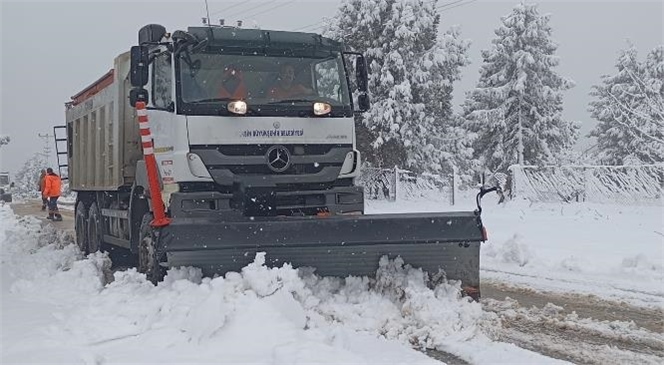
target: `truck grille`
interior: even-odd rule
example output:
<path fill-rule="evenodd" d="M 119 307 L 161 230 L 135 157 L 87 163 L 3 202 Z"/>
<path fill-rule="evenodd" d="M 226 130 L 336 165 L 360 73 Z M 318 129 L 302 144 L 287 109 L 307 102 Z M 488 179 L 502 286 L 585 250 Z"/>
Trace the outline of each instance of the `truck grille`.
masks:
<path fill-rule="evenodd" d="M 219 151 L 223 156 L 264 156 L 267 152 L 269 148 L 273 146 L 272 144 L 264 144 L 260 145 L 223 145 L 210 147 Z M 305 155 L 309 156 L 316 155 L 324 155 L 330 152 L 334 148 L 345 147 L 342 145 L 312 145 L 305 144 L 301 145 L 283 145 L 294 155 Z"/>
<path fill-rule="evenodd" d="M 243 184 L 251 186 L 278 186 L 288 184 L 312 184 L 331 183 L 337 180 L 340 171 L 347 154 L 353 150 L 351 145 L 302 144 L 296 145 L 263 144 L 259 145 L 190 145 L 191 152 L 198 154 L 217 184 L 224 186 L 236 184 Z M 267 153 L 275 146 L 283 147 L 289 151 L 288 167 L 281 171 L 276 171 L 268 165 Z"/>
<path fill-rule="evenodd" d="M 218 169 L 225 169 L 236 175 L 271 175 L 276 173 L 266 166 L 268 165 L 232 165 L 230 166 L 210 166 L 209 168 L 213 170 Z M 318 166 L 310 164 L 300 164 L 296 165 L 291 165 L 283 174 L 293 174 L 297 175 L 306 174 L 312 174 L 319 173 L 324 167 L 321 163 Z"/>

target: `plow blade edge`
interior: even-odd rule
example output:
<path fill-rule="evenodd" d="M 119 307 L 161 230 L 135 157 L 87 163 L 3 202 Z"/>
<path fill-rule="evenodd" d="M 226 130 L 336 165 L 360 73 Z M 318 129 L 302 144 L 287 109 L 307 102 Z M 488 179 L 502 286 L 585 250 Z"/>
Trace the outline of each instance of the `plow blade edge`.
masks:
<path fill-rule="evenodd" d="M 406 263 L 424 270 L 433 275 L 442 270 L 448 279 L 461 280 L 464 287 L 479 289 L 479 250 L 482 239 L 482 228 L 478 217 L 472 212 L 447 212 L 441 213 L 367 215 L 359 216 L 258 218 L 233 221 L 222 221 L 205 218 L 175 218 L 169 226 L 162 228 L 159 241 L 160 251 L 166 254 L 168 266 L 193 266 L 201 268 L 206 275 L 221 274 L 230 271 L 237 271 L 253 261 L 257 252 L 265 252 L 267 266 L 281 266 L 288 262 L 294 267 L 313 267 L 319 276 L 375 275 L 379 260 L 384 255 L 393 258 L 400 256 Z"/>

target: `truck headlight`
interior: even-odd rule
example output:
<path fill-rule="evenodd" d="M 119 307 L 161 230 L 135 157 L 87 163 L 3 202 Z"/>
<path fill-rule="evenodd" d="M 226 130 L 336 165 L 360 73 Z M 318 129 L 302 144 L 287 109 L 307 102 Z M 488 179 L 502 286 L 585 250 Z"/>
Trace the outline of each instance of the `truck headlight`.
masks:
<path fill-rule="evenodd" d="M 246 102 L 239 100 L 237 101 L 232 101 L 228 103 L 227 108 L 230 112 L 236 114 L 243 115 L 247 113 L 247 106 Z"/>
<path fill-rule="evenodd" d="M 326 115 L 330 113 L 332 108 L 330 104 L 319 102 L 315 102 L 313 106 L 313 110 L 315 115 L 320 116 Z"/>

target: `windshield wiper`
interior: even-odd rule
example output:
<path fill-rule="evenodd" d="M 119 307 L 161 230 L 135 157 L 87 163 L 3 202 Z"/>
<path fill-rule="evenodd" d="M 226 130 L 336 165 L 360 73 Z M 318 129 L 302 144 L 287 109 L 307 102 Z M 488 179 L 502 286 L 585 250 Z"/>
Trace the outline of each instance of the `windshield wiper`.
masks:
<path fill-rule="evenodd" d="M 282 99 L 284 100 L 279 100 L 270 102 L 267 104 L 281 104 L 286 103 L 305 102 L 315 102 L 315 100 L 307 99 Z"/>
<path fill-rule="evenodd" d="M 207 98 L 209 99 L 194 100 L 188 103 L 196 104 L 197 103 L 202 103 L 221 102 L 225 102 L 234 101 L 238 99 L 226 98 Z"/>

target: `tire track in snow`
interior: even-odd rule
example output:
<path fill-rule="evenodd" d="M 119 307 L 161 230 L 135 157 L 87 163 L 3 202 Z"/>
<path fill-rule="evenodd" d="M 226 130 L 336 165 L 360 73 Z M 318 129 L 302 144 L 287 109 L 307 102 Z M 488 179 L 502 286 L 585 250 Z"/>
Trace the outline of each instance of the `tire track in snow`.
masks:
<path fill-rule="evenodd" d="M 493 283 L 482 287 L 483 295 L 482 303 L 484 311 L 494 314 L 494 326 L 488 326 L 488 335 L 494 340 L 507 342 L 552 357 L 581 364 L 623 364 L 628 363 L 651 364 L 660 364 L 664 358 L 664 328 L 661 311 L 632 307 L 624 304 L 600 300 L 590 296 L 562 294 L 539 293 L 529 289 L 521 289 Z"/>
<path fill-rule="evenodd" d="M 648 308 L 632 306 L 628 304 L 604 300 L 591 295 L 562 293 L 541 292 L 528 288 L 516 287 L 492 281 L 484 281 L 482 285 L 482 293 L 483 299 L 503 300 L 508 297 L 517 300 L 523 307 L 544 307 L 548 302 L 562 307 L 569 312 L 575 311 L 579 316 L 604 321 L 632 321 L 638 326 L 656 333 L 664 333 L 664 310 L 659 310 Z"/>
<path fill-rule="evenodd" d="M 664 291 L 658 292 L 651 292 L 614 285 L 610 282 L 606 283 L 599 283 L 595 281 L 579 279 L 577 280 L 568 280 L 560 278 L 542 276 L 491 269 L 481 268 L 481 272 L 491 273 L 489 280 L 483 279 L 482 285 L 491 286 L 497 283 L 496 285 L 502 285 L 503 283 L 514 282 L 520 287 L 544 288 L 540 283 L 538 287 L 537 282 L 542 282 L 551 283 L 553 288 L 565 288 L 563 289 L 552 289 L 564 295 L 561 290 L 574 293 L 569 295 L 581 296 L 585 295 L 592 296 L 592 294 L 585 294 L 584 288 L 596 288 L 600 286 L 606 291 L 611 293 L 608 300 L 613 302 L 620 300 L 625 302 L 636 303 L 641 307 L 647 306 L 652 307 L 661 308 L 664 303 Z"/>

